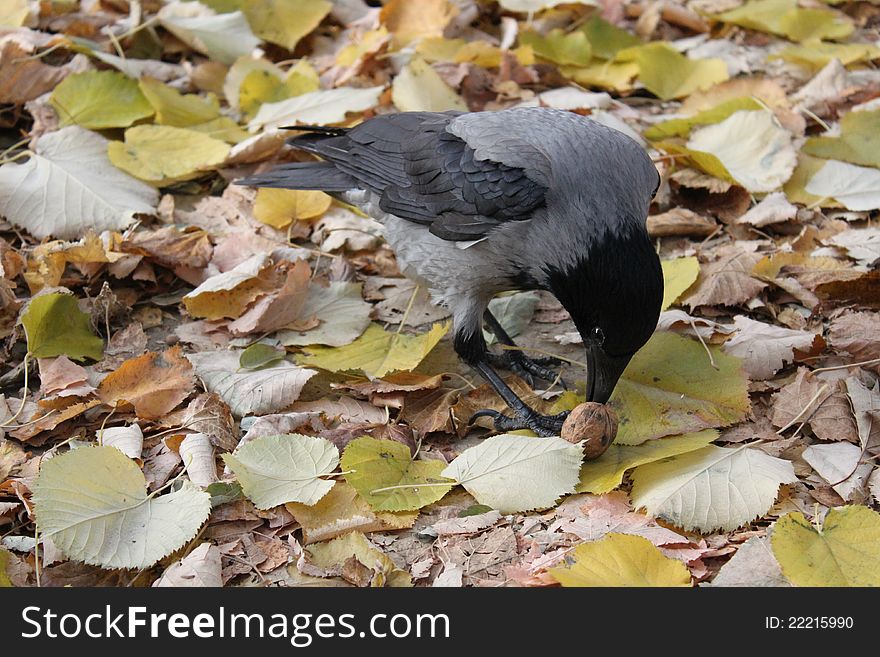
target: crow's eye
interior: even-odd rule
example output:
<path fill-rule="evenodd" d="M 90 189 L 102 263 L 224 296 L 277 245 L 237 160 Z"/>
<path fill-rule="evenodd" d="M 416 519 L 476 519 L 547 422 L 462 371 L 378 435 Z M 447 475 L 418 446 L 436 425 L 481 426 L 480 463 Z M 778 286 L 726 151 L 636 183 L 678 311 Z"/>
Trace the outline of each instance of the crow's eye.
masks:
<path fill-rule="evenodd" d="M 592 328 L 590 333 L 592 338 L 600 343 L 604 341 L 604 333 L 600 327 L 597 326 Z"/>

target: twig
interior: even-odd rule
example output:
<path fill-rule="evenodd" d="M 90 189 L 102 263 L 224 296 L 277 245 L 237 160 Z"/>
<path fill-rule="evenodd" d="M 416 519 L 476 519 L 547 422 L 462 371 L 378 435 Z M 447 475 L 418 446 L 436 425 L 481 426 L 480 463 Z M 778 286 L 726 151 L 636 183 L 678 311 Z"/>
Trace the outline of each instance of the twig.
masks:
<path fill-rule="evenodd" d="M 691 326 L 699 341 L 705 350 L 708 356 L 710 364 L 717 371 L 719 368 L 715 362 L 712 354 L 709 348 L 705 342 L 702 336 L 697 329 L 694 320 L 689 316 L 688 318 Z"/>
<path fill-rule="evenodd" d="M 876 358 L 870 360 L 862 361 L 849 364 L 819 368 L 812 370 L 812 373 L 838 370 L 861 366 L 863 365 L 880 364 L 880 358 Z"/>

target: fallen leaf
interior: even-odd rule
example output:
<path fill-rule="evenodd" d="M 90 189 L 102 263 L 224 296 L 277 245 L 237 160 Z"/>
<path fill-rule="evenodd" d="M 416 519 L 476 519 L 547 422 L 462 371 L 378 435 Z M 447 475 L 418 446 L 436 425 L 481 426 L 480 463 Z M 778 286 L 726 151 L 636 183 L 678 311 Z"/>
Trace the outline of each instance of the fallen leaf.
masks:
<path fill-rule="evenodd" d="M 60 117 L 62 127 L 74 124 L 90 129 L 103 129 L 129 126 L 138 121 L 152 116 L 155 111 L 141 92 L 137 81 L 120 73 L 111 71 L 88 71 L 67 76 L 54 90 L 49 100 Z"/>
<path fill-rule="evenodd" d="M 92 333 L 89 315 L 79 309 L 76 298 L 69 294 L 53 293 L 38 296 L 32 299 L 21 316 L 21 322 L 26 334 L 29 354 L 37 358 L 49 358 L 63 355 L 81 361 L 87 358 L 98 360 L 102 359 L 104 347 L 103 340 Z"/>
<path fill-rule="evenodd" d="M 858 166 L 834 160 L 827 160 L 809 180 L 805 187 L 807 193 L 825 199 L 834 199 L 849 210 L 858 211 L 874 210 L 880 208 L 880 172 L 875 168 Z"/>
<path fill-rule="evenodd" d="M 372 545 L 361 532 L 351 532 L 326 542 L 312 544 L 305 549 L 305 560 L 297 565 L 302 573 L 322 577 L 346 576 L 344 566 L 350 559 L 363 567 L 365 577 L 352 583 L 362 586 L 373 586 L 408 587 L 412 586 L 409 574 L 397 568 L 389 557 Z"/>
<path fill-rule="evenodd" d="M 717 15 L 716 19 L 744 27 L 784 36 L 795 41 L 805 41 L 826 39 L 835 40 L 844 38 L 851 34 L 854 28 L 851 20 L 842 13 L 825 8 L 800 8 L 796 0 L 750 0 L 744 5 Z"/>
<path fill-rule="evenodd" d="M 215 14 L 213 10 L 198 2 L 182 2 L 175 0 L 162 6 L 157 15 L 161 25 L 175 36 L 195 49 L 224 64 L 231 64 L 239 57 L 248 54 L 258 46 L 260 41 L 252 32 L 247 20 L 241 11 Z"/>
<path fill-rule="evenodd" d="M 538 57 L 561 65 L 586 66 L 590 64 L 592 57 L 592 51 L 590 42 L 586 34 L 581 31 L 575 31 L 568 33 L 558 28 L 543 34 L 529 30 L 520 31 L 519 38 L 520 44 L 530 47 Z"/>
<path fill-rule="evenodd" d="M 445 27 L 457 12 L 456 6 L 447 0 L 423 0 L 416 4 L 403 0 L 392 0 L 383 6 L 380 16 L 380 22 L 392 33 L 396 49 L 402 47 L 419 38 L 441 36 Z"/>
<path fill-rule="evenodd" d="M 580 545 L 569 555 L 567 565 L 549 569 L 550 575 L 564 587 L 611 587 L 656 587 L 691 586 L 691 577 L 686 567 L 679 561 L 667 557 L 644 537 L 611 533 L 597 541 Z"/>
<path fill-rule="evenodd" d="M 736 306 L 751 299 L 768 285 L 763 282 L 751 276 L 753 268 L 762 259 L 759 255 L 734 248 L 718 250 L 716 259 L 701 267 L 699 279 L 688 296 L 683 299 L 682 303 L 692 308 L 717 305 Z"/>
<path fill-rule="evenodd" d="M 300 311 L 300 317 L 314 317 L 320 322 L 317 327 L 307 330 L 282 330 L 277 332 L 276 337 L 282 345 L 288 346 L 323 345 L 338 347 L 348 344 L 359 337 L 370 324 L 370 313 L 373 307 L 363 300 L 361 292 L 362 284 L 358 283 L 332 282 L 326 287 L 313 281 L 309 287 L 306 299 Z"/>
<path fill-rule="evenodd" d="M 54 236 L 63 239 L 78 238 L 88 231 L 121 230 L 130 224 L 137 213 L 152 214 L 159 196 L 155 190 L 114 167 L 107 156 L 107 139 L 75 125 L 44 135 L 38 139 L 33 155 L 23 164 L 8 163 L 0 167 L 0 214 L 38 239 Z"/>
<path fill-rule="evenodd" d="M 339 456 L 337 448 L 324 439 L 300 434 L 257 437 L 241 447 L 233 454 L 224 454 L 223 459 L 236 476 L 245 495 L 260 509 L 267 509 L 289 502 L 298 502 L 311 506 L 318 502 L 334 485 L 334 481 L 320 478 L 331 474 L 339 464 Z"/>
<path fill-rule="evenodd" d="M 210 513 L 210 497 L 185 481 L 178 490 L 158 497 L 147 496 L 145 477 L 136 464 L 114 447 L 79 447 L 42 463 L 39 475 L 32 486 L 34 506 L 38 510 L 41 536 L 50 538 L 70 558 L 106 568 L 148 568 L 193 538 Z"/>
<path fill-rule="evenodd" d="M 259 221 L 279 229 L 287 227 L 291 222 L 310 219 L 321 216 L 331 205 L 332 198 L 323 192 L 319 191 L 260 188 L 257 193 L 253 209 L 254 215 Z"/>
<path fill-rule="evenodd" d="M 613 443 L 599 458 L 584 463 L 581 468 L 580 480 L 575 492 L 601 494 L 609 492 L 620 486 L 626 471 L 638 466 L 699 449 L 705 447 L 718 437 L 717 431 L 706 430 L 700 432 L 648 441 L 639 445 L 632 446 Z"/>
<path fill-rule="evenodd" d="M 560 496 L 574 491 L 583 457 L 582 445 L 569 443 L 557 437 L 533 438 L 511 434 L 490 437 L 482 443 L 466 450 L 446 467 L 440 474 L 459 483 L 480 502 L 505 513 L 547 508 L 554 505 Z"/>
<path fill-rule="evenodd" d="M 816 355 L 826 346 L 821 336 L 808 331 L 794 330 L 756 321 L 742 315 L 736 315 L 734 319 L 734 326 L 737 331 L 723 346 L 724 352 L 742 359 L 745 370 L 753 380 L 770 379 L 787 363 L 793 361 L 796 351 L 808 355 Z"/>
<path fill-rule="evenodd" d="M 363 437 L 350 442 L 347 446 L 340 463 L 346 479 L 370 505 L 374 511 L 406 511 L 415 510 L 439 500 L 454 486 L 454 482 L 444 482 L 441 473 L 447 465 L 444 461 L 432 460 L 414 460 L 408 448 L 398 442 L 367 437 Z"/>
<path fill-rule="evenodd" d="M 782 427 L 798 420 L 809 424 L 818 439 L 828 441 L 846 440 L 854 443 L 858 443 L 858 432 L 847 395 L 833 382 L 826 382 L 813 376 L 806 368 L 800 368 L 794 381 L 783 387 L 773 398 L 773 406 L 771 417 L 774 426 Z M 824 386 L 826 392 L 820 392 Z"/>
<path fill-rule="evenodd" d="M 690 59 L 681 54 L 666 42 L 654 42 L 635 48 L 635 58 L 638 64 L 639 79 L 648 90 L 663 100 L 667 100 L 684 97 L 697 90 L 705 89 L 728 79 L 727 67 L 721 59 Z"/>
<path fill-rule="evenodd" d="M 811 445 L 802 452 L 801 457 L 846 501 L 851 501 L 856 493 L 864 494 L 864 487 L 873 467 L 870 463 L 861 463 L 863 455 L 862 447 L 847 442 L 836 442 L 827 444 Z"/>
<path fill-rule="evenodd" d="M 228 325 L 228 330 L 234 335 L 246 335 L 252 333 L 266 334 L 293 324 L 300 316 L 307 297 L 311 275 L 311 268 L 305 260 L 299 259 L 287 271 L 282 287 L 258 299 L 245 313 Z"/>
<path fill-rule="evenodd" d="M 789 513 L 777 521 L 771 538 L 772 548 L 786 578 L 797 586 L 880 586 L 880 516 L 870 509 L 860 506 L 846 506 L 830 509 L 819 530 L 799 512 Z"/>
<path fill-rule="evenodd" d="M 851 312 L 840 315 L 832 320 L 829 331 L 829 340 L 834 349 L 851 355 L 854 361 L 864 361 L 880 358 L 880 317 L 876 313 L 866 312 Z"/>
<path fill-rule="evenodd" d="M 115 447 L 128 457 L 134 459 L 140 459 L 142 454 L 144 439 L 143 432 L 138 424 L 132 424 L 127 426 L 113 427 L 107 427 L 103 428 L 97 432 L 98 445 Z"/>
<path fill-rule="evenodd" d="M 666 310 L 678 300 L 696 281 L 700 273 L 699 261 L 696 257 L 690 256 L 661 261 L 664 280 L 664 296 L 661 306 L 661 310 Z"/>
<path fill-rule="evenodd" d="M 251 132 L 300 124 L 311 124 L 324 125 L 343 122 L 348 112 L 360 112 L 371 108 L 378 103 L 383 87 L 353 88 L 346 87 L 335 89 L 314 91 L 277 102 L 265 103 L 261 105 L 256 115 L 248 125 Z"/>
<path fill-rule="evenodd" d="M 632 493 L 633 504 L 635 508 L 645 507 L 649 515 L 661 518 L 686 530 L 697 530 L 707 533 L 717 529 L 731 531 L 766 513 L 775 501 L 780 484 L 797 482 L 791 462 L 770 456 L 759 450 L 748 447 L 726 448 L 710 445 L 701 449 L 637 467 L 631 475 L 634 483 Z"/>
<path fill-rule="evenodd" d="M 326 0 L 250 0 L 241 4 L 248 23 L 258 37 L 293 51 L 300 40 L 315 29 L 329 12 L 333 5 Z"/>
<path fill-rule="evenodd" d="M 718 573 L 707 586 L 718 587 L 787 587 L 791 585 L 785 578 L 772 550 L 769 537 L 753 536 L 740 546 L 730 560 L 722 566 Z"/>
<path fill-rule="evenodd" d="M 880 163 L 878 152 L 880 148 L 880 110 L 876 111 L 852 111 L 841 118 L 838 136 L 822 136 L 808 139 L 803 146 L 803 151 L 813 156 L 833 160 L 840 160 L 859 165 L 878 167 Z"/>
<path fill-rule="evenodd" d="M 190 481 L 201 488 L 205 488 L 218 481 L 213 447 L 209 436 L 202 433 L 191 433 L 186 436 L 177 448 Z"/>
<path fill-rule="evenodd" d="M 251 303 L 259 297 L 271 291 L 271 282 L 260 274 L 270 267 L 270 262 L 265 255 L 257 254 L 237 265 L 232 269 L 209 278 L 196 288 L 184 296 L 182 300 L 186 309 L 192 316 L 205 318 L 209 320 L 240 317 Z"/>
<path fill-rule="evenodd" d="M 449 324 L 436 324 L 426 333 L 419 335 L 408 335 L 386 331 L 376 324 L 371 324 L 361 336 L 348 345 L 336 348 L 316 346 L 307 347 L 304 355 L 297 358 L 300 364 L 313 366 L 333 372 L 361 370 L 370 377 L 381 377 L 389 373 L 402 370 L 413 370 L 435 346 L 448 330 Z"/>
<path fill-rule="evenodd" d="M 222 164 L 231 150 L 228 144 L 197 131 L 169 126 L 151 125 L 140 125 L 125 130 L 125 142 L 113 141 L 108 145 L 108 157 L 115 166 L 137 178 L 159 186 L 196 177 L 205 170 Z"/>
<path fill-rule="evenodd" d="M 425 111 L 436 112 L 452 110 L 467 111 L 467 106 L 464 101 L 453 89 L 448 86 L 432 67 L 420 58 L 413 58 L 401 71 L 395 78 L 392 87 L 392 99 L 395 106 L 402 111 Z"/>
<path fill-rule="evenodd" d="M 153 584 L 154 587 L 209 587 L 214 588 L 222 586 L 221 571 L 221 552 L 217 547 L 205 541 L 184 557 L 170 565 Z"/>
<path fill-rule="evenodd" d="M 116 406 L 123 402 L 133 405 L 138 416 L 144 419 L 159 419 L 175 408 L 179 404 L 191 393 L 194 383 L 191 365 L 182 354 L 179 347 L 173 347 L 161 353 L 151 352 L 126 361 L 116 370 L 102 380 L 98 389 L 98 395 L 105 404 Z"/>

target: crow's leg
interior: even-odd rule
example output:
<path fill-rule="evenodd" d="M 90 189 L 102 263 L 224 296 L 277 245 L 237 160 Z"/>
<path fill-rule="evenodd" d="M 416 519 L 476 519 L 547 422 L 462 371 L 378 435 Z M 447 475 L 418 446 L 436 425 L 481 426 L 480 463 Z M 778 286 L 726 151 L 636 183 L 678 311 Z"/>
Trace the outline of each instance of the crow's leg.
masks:
<path fill-rule="evenodd" d="M 530 429 L 540 436 L 558 436 L 569 412 L 565 412 L 552 416 L 539 414 L 518 397 L 515 393 L 491 367 L 488 362 L 484 361 L 477 362 L 474 366 L 514 412 L 514 417 L 504 415 L 496 410 L 486 409 L 477 412 L 468 420 L 471 425 L 478 417 L 489 417 L 493 418 L 495 429 L 501 431 L 511 431 L 521 429 Z"/>
<path fill-rule="evenodd" d="M 493 366 L 508 369 L 524 379 L 530 387 L 534 387 L 534 377 L 550 382 L 559 380 L 562 387 L 567 388 L 565 383 L 560 377 L 558 373 L 547 366 L 558 367 L 562 365 L 562 361 L 552 357 L 542 358 L 529 358 L 521 350 L 504 350 L 501 354 L 487 354 L 488 363 Z M 512 347 L 518 346 L 488 309 L 484 313 L 484 319 L 488 327 L 496 337 L 500 343 Z"/>

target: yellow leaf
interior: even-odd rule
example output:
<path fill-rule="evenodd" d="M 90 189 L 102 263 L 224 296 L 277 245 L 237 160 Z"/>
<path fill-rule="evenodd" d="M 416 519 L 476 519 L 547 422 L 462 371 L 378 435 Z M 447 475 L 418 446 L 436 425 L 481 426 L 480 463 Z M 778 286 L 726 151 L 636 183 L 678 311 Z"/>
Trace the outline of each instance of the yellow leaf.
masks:
<path fill-rule="evenodd" d="M 269 188 L 259 188 L 253 208 L 254 216 L 261 222 L 279 229 L 286 228 L 292 221 L 311 219 L 321 216 L 331 205 L 332 198 L 324 192 L 307 190 L 293 190 Z"/>
<path fill-rule="evenodd" d="M 318 73 L 309 61 L 305 59 L 300 59 L 296 64 L 289 69 L 284 80 L 284 86 L 288 91 L 289 97 L 296 96 L 318 90 L 320 86 Z"/>
<path fill-rule="evenodd" d="M 604 494 L 618 487 L 621 483 L 625 472 L 632 468 L 672 456 L 685 453 L 699 449 L 711 443 L 718 435 L 717 431 L 706 430 L 699 432 L 647 441 L 639 445 L 633 446 L 613 443 L 606 452 L 597 459 L 585 462 L 581 468 L 580 479 L 576 492 L 585 493 Z"/>
<path fill-rule="evenodd" d="M 354 560 L 362 565 L 361 571 L 370 574 L 369 586 L 412 587 L 411 576 L 405 571 L 398 569 L 390 558 L 371 544 L 361 532 L 351 532 L 330 541 L 313 544 L 306 548 L 306 560 L 312 567 L 324 570 L 328 576 L 342 574 L 346 563 Z"/>
<path fill-rule="evenodd" d="M 800 512 L 792 512 L 779 519 L 774 528 L 771 540 L 773 552 L 786 578 L 795 585 L 813 587 L 880 586 L 880 514 L 864 506 L 845 506 L 830 509 L 820 529 L 815 527 Z"/>
<path fill-rule="evenodd" d="M 765 106 L 751 97 L 738 97 L 723 102 L 709 109 L 704 110 L 686 118 L 674 119 L 656 124 L 645 130 L 643 134 L 646 139 L 655 140 L 672 137 L 686 137 L 695 126 L 715 124 L 724 120 L 737 111 L 742 110 L 761 110 Z"/>
<path fill-rule="evenodd" d="M 640 536 L 615 533 L 609 533 L 600 540 L 579 545 L 566 559 L 568 565 L 549 569 L 549 574 L 565 587 L 680 587 L 691 586 L 691 577 L 687 568 L 679 561 L 667 557 L 647 539 Z"/>
<path fill-rule="evenodd" d="M 718 15 L 719 20 L 744 27 L 787 37 L 795 41 L 805 41 L 811 39 L 839 39 L 847 36 L 853 32 L 853 24 L 845 15 L 833 10 L 822 8 L 808 9 L 799 7 L 796 0 L 750 0 L 746 4 Z"/>
<path fill-rule="evenodd" d="M 196 131 L 168 126 L 144 125 L 126 129 L 124 143 L 117 141 L 109 142 L 108 157 L 115 166 L 138 178 L 159 186 L 196 177 L 203 171 L 221 164 L 226 158 L 231 147 L 227 144 Z"/>
<path fill-rule="evenodd" d="M 241 4 L 242 8 L 252 29 L 256 35 L 265 40 L 279 45 L 292 51 L 301 39 L 315 29 L 329 12 L 333 4 L 326 0 L 249 0 Z"/>
<path fill-rule="evenodd" d="M 203 99 L 194 93 L 185 95 L 165 84 L 152 78 L 145 77 L 141 79 L 139 84 L 141 91 L 155 111 L 157 123 L 178 127 L 187 127 L 208 122 L 220 117 L 219 103 L 213 95 Z"/>
<path fill-rule="evenodd" d="M 847 65 L 871 61 L 880 58 L 880 47 L 869 43 L 855 43 L 837 44 L 822 42 L 813 42 L 791 46 L 777 53 L 770 55 L 768 59 L 781 59 L 801 66 L 815 72 L 823 68 L 834 59 L 838 59 L 842 64 Z"/>
<path fill-rule="evenodd" d="M 592 57 L 592 52 L 589 40 L 584 32 L 578 31 L 567 34 L 561 29 L 554 29 L 544 35 L 531 31 L 524 31 L 520 33 L 519 40 L 522 45 L 530 46 L 538 57 L 548 60 L 561 65 L 588 66 Z"/>
<path fill-rule="evenodd" d="M 377 29 L 368 31 L 355 43 L 350 44 L 341 49 L 337 54 L 335 62 L 337 66 L 346 67 L 354 65 L 357 61 L 369 54 L 374 53 L 381 49 L 389 39 L 389 35 L 388 31 L 383 25 Z"/>
<path fill-rule="evenodd" d="M 816 137 L 808 139 L 802 148 L 803 152 L 818 157 L 843 161 L 866 166 L 880 167 L 880 110 L 868 111 L 848 112 L 840 121 L 840 135 L 836 137 Z"/>
<path fill-rule="evenodd" d="M 287 503 L 286 507 L 300 524 L 303 530 L 305 544 L 328 540 L 353 531 L 365 533 L 403 529 L 411 527 L 419 515 L 419 511 L 397 512 L 375 512 L 350 484 L 344 481 L 338 481 L 332 489 L 314 505 L 310 506 L 300 503 Z"/>
<path fill-rule="evenodd" d="M 386 331 L 377 324 L 371 324 L 360 337 L 348 345 L 336 348 L 330 347 L 311 346 L 306 348 L 306 354 L 298 358 L 298 363 L 317 367 L 333 372 L 361 370 L 371 378 L 381 377 L 391 372 L 414 369 L 436 345 L 449 329 L 449 324 L 433 324 L 429 332 L 419 335 L 407 335 Z"/>
<path fill-rule="evenodd" d="M 688 256 L 674 259 L 661 261 L 664 279 L 664 295 L 661 310 L 666 310 L 696 281 L 700 271 L 699 260 L 693 256 Z"/>
<path fill-rule="evenodd" d="M 731 424 L 743 418 L 750 407 L 746 379 L 740 359 L 728 355 L 716 347 L 709 346 L 718 369 L 712 368 L 704 348 L 699 342 L 670 333 L 657 332 L 635 356 L 623 374 L 610 401 L 620 418 L 619 431 L 616 440 L 618 444 L 640 444 L 653 438 L 692 432 Z"/>
<path fill-rule="evenodd" d="M 380 22 L 393 34 L 393 44 L 396 50 L 419 38 L 428 37 L 439 37 L 448 23 L 458 12 L 457 8 L 448 0 L 421 0 L 417 2 L 410 0 L 391 0 L 384 5 L 380 15 Z"/>
<path fill-rule="evenodd" d="M 4 0 L 4 6 L 0 7 L 0 26 L 9 27 L 21 27 L 27 18 L 29 11 L 27 0 Z"/>
<path fill-rule="evenodd" d="M 587 37 L 592 48 L 593 55 L 605 59 L 613 59 L 619 51 L 641 44 L 640 38 L 604 20 L 598 16 L 592 16 L 580 29 Z"/>
<path fill-rule="evenodd" d="M 839 204 L 831 199 L 827 199 L 823 202 L 821 197 L 807 192 L 805 188 L 809 182 L 824 165 L 826 160 L 812 157 L 801 151 L 798 155 L 798 163 L 789 180 L 784 184 L 783 189 L 789 202 L 802 204 L 811 207 L 818 204 L 822 207 L 839 207 Z"/>
<path fill-rule="evenodd" d="M 704 89 L 728 79 L 727 65 L 720 59 L 701 59 L 693 60 L 681 54 L 666 42 L 654 42 L 636 49 L 635 55 L 639 68 L 639 78 L 646 88 L 660 98 L 666 100 L 684 97 L 697 90 Z"/>
<path fill-rule="evenodd" d="M 565 76 L 582 85 L 589 86 L 596 86 L 616 91 L 628 91 L 632 89 L 632 80 L 639 72 L 639 64 L 633 61 L 618 62 L 613 60 L 604 62 L 597 62 L 583 68 L 569 67 L 564 67 L 560 69 Z"/>
<path fill-rule="evenodd" d="M 434 69 L 421 58 L 414 57 L 401 71 L 395 78 L 392 87 L 392 99 L 396 107 L 402 111 L 440 111 L 455 110 L 466 111 L 468 107 L 465 103 L 452 88 L 448 86 Z"/>
<path fill-rule="evenodd" d="M 100 129 L 129 126 L 134 122 L 152 115 L 154 110 L 140 90 L 137 82 L 121 73 L 110 71 L 88 71 L 68 76 L 54 90 L 50 98 L 50 102 L 57 112 L 63 125 L 76 124 L 88 129 Z"/>

